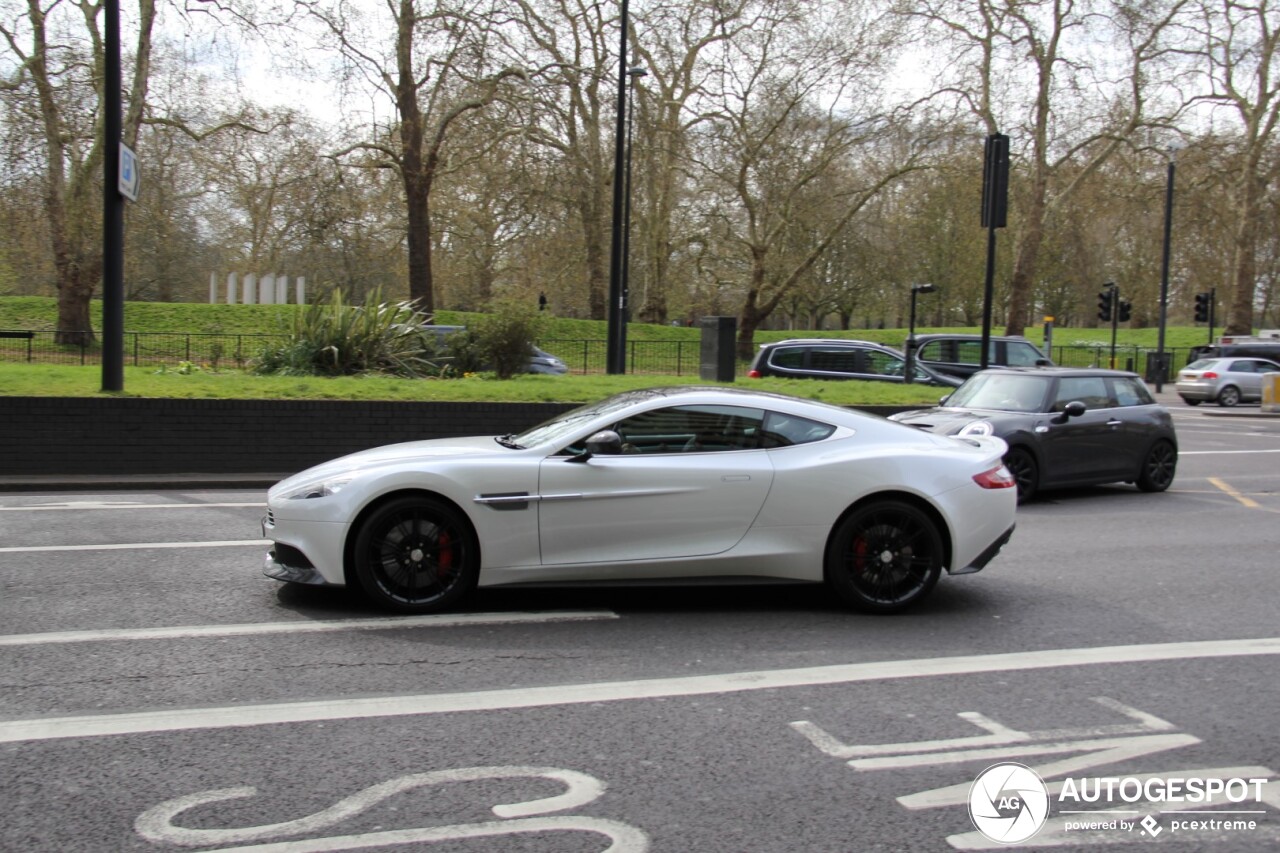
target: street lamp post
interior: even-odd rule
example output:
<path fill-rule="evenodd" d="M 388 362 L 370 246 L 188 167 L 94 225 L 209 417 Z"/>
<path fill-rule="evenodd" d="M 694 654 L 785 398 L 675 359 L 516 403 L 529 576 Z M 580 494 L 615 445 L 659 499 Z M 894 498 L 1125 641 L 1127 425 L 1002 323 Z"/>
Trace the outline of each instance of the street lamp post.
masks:
<path fill-rule="evenodd" d="M 1167 321 L 1172 216 L 1177 146 L 1171 145 L 1167 148 L 1168 154 L 1164 220 L 1161 281 L 1159 312 L 1156 375 L 1155 381 L 1157 393 L 1162 391 L 1167 371 L 1166 364 L 1165 340 Z"/>
<path fill-rule="evenodd" d="M 637 65 L 629 68 L 627 73 L 632 83 L 628 93 L 626 146 L 625 157 L 625 176 L 621 286 L 623 304 L 629 306 L 629 271 L 632 192 L 632 157 L 634 110 L 634 95 L 636 82 L 648 74 L 645 69 Z M 623 328 L 629 318 L 624 313 Z"/>
<path fill-rule="evenodd" d="M 914 381 L 915 359 L 915 353 L 916 347 L 914 333 L 916 319 L 917 297 L 919 293 L 931 293 L 937 290 L 936 285 L 929 283 L 911 285 L 910 299 L 909 330 L 907 342 L 905 381 L 910 384 Z"/>
<path fill-rule="evenodd" d="M 626 313 L 627 309 L 623 280 L 624 259 L 623 232 L 625 183 L 624 164 L 626 141 L 627 81 L 628 77 L 627 56 L 629 21 L 628 0 L 620 0 L 620 42 L 618 88 L 616 107 L 615 145 L 610 274 L 607 311 L 607 335 L 606 370 L 608 374 L 625 374 Z"/>

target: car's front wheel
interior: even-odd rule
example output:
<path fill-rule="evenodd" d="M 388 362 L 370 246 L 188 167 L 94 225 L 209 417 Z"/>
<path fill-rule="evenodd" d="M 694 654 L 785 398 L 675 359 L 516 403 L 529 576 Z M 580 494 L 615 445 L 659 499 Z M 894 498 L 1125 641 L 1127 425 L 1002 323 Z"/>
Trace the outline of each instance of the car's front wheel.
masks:
<path fill-rule="evenodd" d="M 1169 488 L 1173 481 L 1176 472 L 1177 452 L 1173 444 L 1162 439 L 1152 446 L 1143 462 L 1142 468 L 1136 483 L 1139 489 L 1145 492 L 1162 492 Z"/>
<path fill-rule="evenodd" d="M 838 523 L 828 544 L 824 567 L 825 580 L 842 600 L 860 610 L 885 613 L 901 610 L 925 597 L 937 582 L 943 568 L 944 550 L 943 541 L 935 522 L 922 510 L 908 503 L 887 500 L 858 507 Z"/>
<path fill-rule="evenodd" d="M 1005 465 L 1014 477 L 1016 483 L 1018 503 L 1026 503 L 1037 493 L 1039 480 L 1038 467 L 1035 457 L 1026 448 L 1016 447 L 1009 450 L 1005 455 L 1003 460 Z"/>
<path fill-rule="evenodd" d="M 378 507 L 362 524 L 356 536 L 353 553 L 355 575 L 365 593 L 378 604 L 401 612 L 422 613 L 444 610 L 455 604 L 474 587 L 479 574 L 479 551 L 472 528 L 466 518 L 449 504 L 423 496 L 404 496 Z"/>

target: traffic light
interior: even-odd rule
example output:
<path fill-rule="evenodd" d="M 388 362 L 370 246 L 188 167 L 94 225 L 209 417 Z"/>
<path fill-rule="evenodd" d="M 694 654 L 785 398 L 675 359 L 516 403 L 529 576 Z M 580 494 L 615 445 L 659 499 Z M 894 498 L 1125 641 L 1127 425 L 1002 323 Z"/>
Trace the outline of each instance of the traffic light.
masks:
<path fill-rule="evenodd" d="M 1195 301 L 1194 318 L 1195 322 L 1209 322 L 1211 310 L 1212 298 L 1212 292 L 1203 292 L 1195 294 Z"/>
<path fill-rule="evenodd" d="M 1118 304 L 1118 322 L 1129 322 L 1131 315 L 1132 303 L 1128 300 L 1120 300 Z"/>
<path fill-rule="evenodd" d="M 1115 290 L 1108 288 L 1098 293 L 1098 319 L 1104 321 L 1111 322 L 1115 294 Z"/>

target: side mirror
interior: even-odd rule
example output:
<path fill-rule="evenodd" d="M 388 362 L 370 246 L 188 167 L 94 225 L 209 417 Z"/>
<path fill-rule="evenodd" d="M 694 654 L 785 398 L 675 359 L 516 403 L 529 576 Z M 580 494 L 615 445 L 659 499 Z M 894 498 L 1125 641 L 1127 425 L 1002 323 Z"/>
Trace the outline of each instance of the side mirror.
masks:
<path fill-rule="evenodd" d="M 1070 418 L 1079 417 L 1085 414 L 1087 410 L 1086 404 L 1079 400 L 1068 402 L 1057 420 L 1058 423 L 1066 423 Z"/>
<path fill-rule="evenodd" d="M 942 396 L 939 400 L 938 405 L 941 406 L 946 406 L 947 402 L 950 398 L 951 394 L 947 394 Z"/>
<path fill-rule="evenodd" d="M 584 462 L 597 455 L 622 455 L 622 441 L 620 435 L 614 430 L 602 430 L 590 436 L 585 442 L 585 452 L 573 458 L 569 461 Z"/>

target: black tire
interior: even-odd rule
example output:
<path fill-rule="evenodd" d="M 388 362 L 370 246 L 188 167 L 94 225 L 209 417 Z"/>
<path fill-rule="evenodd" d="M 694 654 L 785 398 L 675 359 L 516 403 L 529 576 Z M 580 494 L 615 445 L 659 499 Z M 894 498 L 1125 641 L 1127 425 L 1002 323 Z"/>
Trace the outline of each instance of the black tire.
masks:
<path fill-rule="evenodd" d="M 1013 475 L 1016 482 L 1018 503 L 1024 503 L 1030 500 L 1037 493 L 1039 486 L 1039 478 L 1038 465 L 1035 458 L 1031 452 L 1024 448 L 1014 447 L 1005 454 L 1003 461 L 1005 465 Z"/>
<path fill-rule="evenodd" d="M 1199 399 L 1190 399 L 1185 397 L 1181 399 L 1183 399 L 1184 403 L 1190 406 L 1196 406 L 1200 405 L 1203 401 Z"/>
<path fill-rule="evenodd" d="M 365 593 L 376 603 L 387 608 L 406 613 L 425 613 L 445 610 L 457 603 L 474 588 L 479 572 L 479 549 L 473 529 L 467 519 L 449 504 L 423 496 L 405 496 L 378 507 L 361 525 L 354 542 L 353 563 L 356 577 Z"/>
<path fill-rule="evenodd" d="M 1241 400 L 1240 390 L 1233 386 L 1228 385 L 1221 389 L 1218 395 L 1217 400 L 1218 405 L 1224 407 L 1235 407 Z"/>
<path fill-rule="evenodd" d="M 1177 451 L 1173 444 L 1165 439 L 1155 442 L 1148 452 L 1142 464 L 1142 468 L 1136 482 L 1137 487 L 1144 492 L 1162 492 L 1169 488 L 1175 476 L 1177 463 Z"/>
<path fill-rule="evenodd" d="M 944 548 L 942 538 L 934 521 L 920 508 L 898 501 L 887 500 L 858 507 L 838 523 L 829 542 L 824 563 L 824 572 L 827 583 L 844 602 L 857 609 L 869 612 L 886 613 L 902 610 L 925 597 L 938 581 L 943 567 Z"/>

